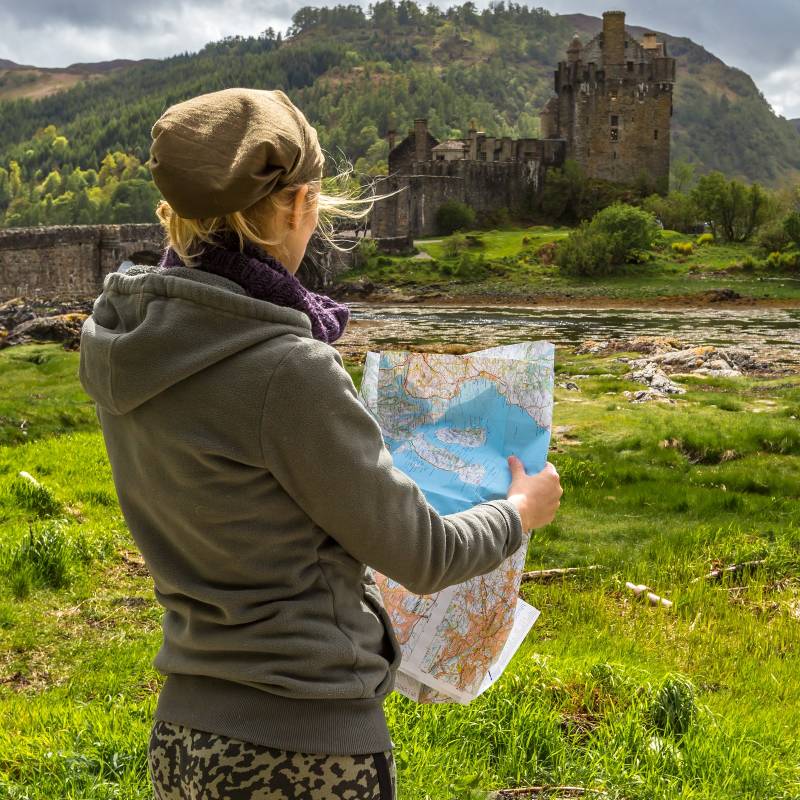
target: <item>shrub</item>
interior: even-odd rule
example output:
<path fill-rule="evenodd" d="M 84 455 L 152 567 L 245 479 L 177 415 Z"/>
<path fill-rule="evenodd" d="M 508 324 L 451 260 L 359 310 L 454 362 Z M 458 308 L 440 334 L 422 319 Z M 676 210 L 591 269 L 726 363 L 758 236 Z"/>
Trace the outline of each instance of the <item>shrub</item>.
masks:
<path fill-rule="evenodd" d="M 445 257 L 452 258 L 456 257 L 467 249 L 468 245 L 467 239 L 463 233 L 458 232 L 454 233 L 445 241 L 443 249 Z"/>
<path fill-rule="evenodd" d="M 691 255 L 694 250 L 692 242 L 676 242 L 671 245 L 671 249 L 675 252 L 681 255 Z"/>
<path fill-rule="evenodd" d="M 499 228 L 503 228 L 508 227 L 511 223 L 511 215 L 508 207 L 503 206 L 499 208 L 490 210 L 484 217 L 484 223 L 486 227 Z"/>
<path fill-rule="evenodd" d="M 623 203 L 614 203 L 596 214 L 589 224 L 585 222 L 558 245 L 556 261 L 565 272 L 585 276 L 608 274 L 613 267 L 622 265 L 634 259 L 640 264 L 643 260 L 642 251 L 649 251 L 660 232 L 655 217 L 650 213 Z"/>
<path fill-rule="evenodd" d="M 775 251 L 770 253 L 766 260 L 767 266 L 774 269 L 779 270 L 792 271 L 798 268 L 800 264 L 800 253 L 790 252 L 783 253 Z"/>
<path fill-rule="evenodd" d="M 591 221 L 591 226 L 595 230 L 616 238 L 619 251 L 618 257 L 620 261 L 624 261 L 626 256 L 634 250 L 649 250 L 660 233 L 656 218 L 652 213 L 624 203 L 615 203 L 598 212 Z"/>
<path fill-rule="evenodd" d="M 362 238 L 355 249 L 354 258 L 354 267 L 359 268 L 368 268 L 376 257 L 378 252 L 378 246 L 376 241 L 371 238 Z"/>
<path fill-rule="evenodd" d="M 794 244 L 800 247 L 800 211 L 794 211 L 785 218 L 783 223 L 784 231 Z"/>
<path fill-rule="evenodd" d="M 703 233 L 696 239 L 695 243 L 699 246 L 703 246 L 709 244 L 713 244 L 715 240 L 713 234 L 709 233 Z"/>
<path fill-rule="evenodd" d="M 469 228 L 474 225 L 476 215 L 474 210 L 466 204 L 456 200 L 447 200 L 437 210 L 435 220 L 438 231 L 443 234 L 448 235 L 459 229 Z"/>
<path fill-rule="evenodd" d="M 614 248 L 609 236 L 591 228 L 590 223 L 584 222 L 565 239 L 559 243 L 556 255 L 556 262 L 563 271 L 570 274 L 586 276 L 604 275 L 611 272 L 614 261 Z"/>
<path fill-rule="evenodd" d="M 741 267 L 744 271 L 751 272 L 755 270 L 758 266 L 758 262 L 751 256 L 747 256 L 741 263 Z"/>
<path fill-rule="evenodd" d="M 784 226 L 784 221 L 776 220 L 762 226 L 756 237 L 756 243 L 763 252 L 768 254 L 775 251 L 781 251 L 791 243 L 791 239 Z"/>

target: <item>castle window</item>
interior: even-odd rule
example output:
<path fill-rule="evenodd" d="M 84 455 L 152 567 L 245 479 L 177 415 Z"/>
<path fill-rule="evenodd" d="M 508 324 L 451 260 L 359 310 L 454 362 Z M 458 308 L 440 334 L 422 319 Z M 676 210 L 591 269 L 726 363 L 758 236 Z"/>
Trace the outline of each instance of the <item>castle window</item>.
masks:
<path fill-rule="evenodd" d="M 610 141 L 614 142 L 619 141 L 619 119 L 618 115 L 611 115 Z"/>
<path fill-rule="evenodd" d="M 619 124 L 619 119 L 618 115 L 611 115 L 611 125 L 616 128 Z"/>
<path fill-rule="evenodd" d="M 658 140 L 658 129 L 654 129 L 654 140 Z"/>
<path fill-rule="evenodd" d="M 634 71 L 634 62 L 632 61 L 628 61 L 627 64 L 627 69 L 630 73 Z"/>
<path fill-rule="evenodd" d="M 478 153 L 478 156 L 479 160 L 484 161 L 486 160 L 486 153 L 483 151 L 482 151 Z"/>

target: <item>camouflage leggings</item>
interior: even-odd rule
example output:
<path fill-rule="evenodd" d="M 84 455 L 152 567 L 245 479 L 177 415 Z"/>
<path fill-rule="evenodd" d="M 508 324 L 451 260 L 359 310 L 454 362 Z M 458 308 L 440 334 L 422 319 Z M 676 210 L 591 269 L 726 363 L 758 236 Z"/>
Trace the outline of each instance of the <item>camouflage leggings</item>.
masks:
<path fill-rule="evenodd" d="M 392 752 L 345 756 L 305 754 L 266 747 L 168 722 L 155 720 L 149 741 L 148 766 L 156 800 L 395 800 L 396 773 Z"/>

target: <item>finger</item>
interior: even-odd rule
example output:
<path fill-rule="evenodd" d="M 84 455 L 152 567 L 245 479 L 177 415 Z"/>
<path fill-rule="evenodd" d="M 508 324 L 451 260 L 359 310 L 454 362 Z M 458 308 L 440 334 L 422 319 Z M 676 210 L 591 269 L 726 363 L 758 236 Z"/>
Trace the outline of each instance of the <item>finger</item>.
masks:
<path fill-rule="evenodd" d="M 512 481 L 516 480 L 525 476 L 525 469 L 520 459 L 513 455 L 508 457 L 508 462 L 511 473 Z"/>

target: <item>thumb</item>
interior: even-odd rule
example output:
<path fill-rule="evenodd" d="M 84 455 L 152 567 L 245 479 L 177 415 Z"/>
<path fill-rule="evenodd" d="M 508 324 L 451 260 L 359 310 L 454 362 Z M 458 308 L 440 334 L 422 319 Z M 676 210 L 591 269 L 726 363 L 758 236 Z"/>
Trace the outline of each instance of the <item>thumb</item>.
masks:
<path fill-rule="evenodd" d="M 512 482 L 525 477 L 526 473 L 523 465 L 519 458 L 513 455 L 508 457 L 508 462 L 511 473 Z"/>

